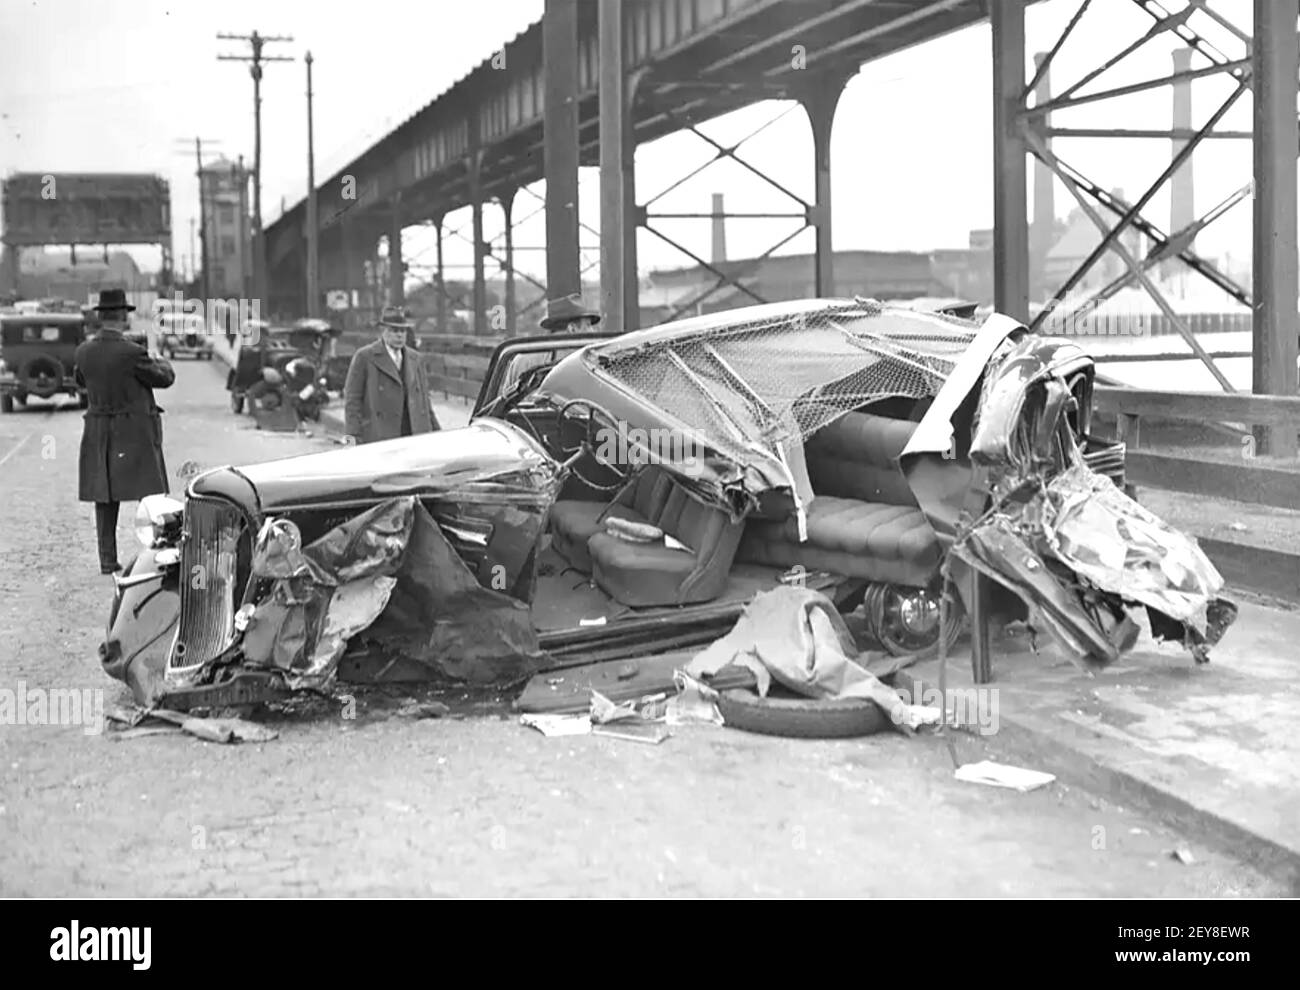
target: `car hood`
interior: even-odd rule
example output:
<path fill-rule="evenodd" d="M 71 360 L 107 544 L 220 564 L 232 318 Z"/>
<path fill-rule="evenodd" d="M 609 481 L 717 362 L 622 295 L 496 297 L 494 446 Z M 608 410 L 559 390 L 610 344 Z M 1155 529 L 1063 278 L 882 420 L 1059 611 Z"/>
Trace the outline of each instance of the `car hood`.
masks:
<path fill-rule="evenodd" d="M 559 466 L 535 440 L 513 425 L 486 417 L 461 428 L 207 472 L 191 482 L 191 495 L 219 495 L 246 503 L 248 485 L 254 490 L 258 514 L 268 514 L 292 508 L 371 502 L 398 495 L 433 496 L 472 490 L 504 497 L 535 498 L 537 493 L 551 491 L 558 477 Z"/>

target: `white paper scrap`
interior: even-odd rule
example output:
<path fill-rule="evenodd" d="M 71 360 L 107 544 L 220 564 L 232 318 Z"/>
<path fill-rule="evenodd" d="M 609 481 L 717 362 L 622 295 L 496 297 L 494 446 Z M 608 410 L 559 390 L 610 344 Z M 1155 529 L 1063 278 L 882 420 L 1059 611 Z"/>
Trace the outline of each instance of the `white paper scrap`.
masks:
<path fill-rule="evenodd" d="M 523 725 L 540 730 L 545 736 L 552 737 L 569 736 L 591 734 L 591 723 L 589 717 L 585 715 L 523 714 L 520 720 Z"/>
<path fill-rule="evenodd" d="M 1053 774 L 1005 765 L 989 761 L 983 761 L 978 763 L 962 765 L 955 772 L 956 779 L 971 782 L 1011 788 L 1023 792 L 1027 792 L 1049 784 L 1056 779 Z"/>

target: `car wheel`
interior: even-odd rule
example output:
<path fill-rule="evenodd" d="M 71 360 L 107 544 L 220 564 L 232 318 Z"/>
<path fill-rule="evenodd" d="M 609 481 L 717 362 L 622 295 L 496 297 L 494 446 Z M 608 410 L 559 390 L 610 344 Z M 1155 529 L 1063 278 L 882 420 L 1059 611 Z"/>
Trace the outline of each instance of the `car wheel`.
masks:
<path fill-rule="evenodd" d="M 726 726 L 754 733 L 786 737 L 827 739 L 832 738 L 853 738 L 882 732 L 890 727 L 890 716 L 873 701 L 865 699 L 820 699 L 773 697 L 761 698 L 753 690 L 733 688 L 719 695 L 718 708 Z"/>
<path fill-rule="evenodd" d="M 244 404 L 244 397 L 241 393 L 231 392 L 231 402 L 232 410 L 235 414 L 239 414 L 243 412 Z"/>
<path fill-rule="evenodd" d="M 9 393 L 0 394 L 0 413 L 8 414 L 14 412 L 14 396 Z"/>
<path fill-rule="evenodd" d="M 933 591 L 886 584 L 872 584 L 867 588 L 863 602 L 866 630 L 886 651 L 895 656 L 936 653 L 940 639 L 939 598 Z M 947 647 L 952 648 L 965 627 L 965 614 L 959 598 L 954 596 L 949 608 L 948 623 L 944 633 Z"/>

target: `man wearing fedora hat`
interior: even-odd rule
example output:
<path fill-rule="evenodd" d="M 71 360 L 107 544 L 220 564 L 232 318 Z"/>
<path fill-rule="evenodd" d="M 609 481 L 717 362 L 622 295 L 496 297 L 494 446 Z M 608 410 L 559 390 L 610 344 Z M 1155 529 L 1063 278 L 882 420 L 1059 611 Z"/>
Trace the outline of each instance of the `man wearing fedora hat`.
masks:
<path fill-rule="evenodd" d="M 367 443 L 439 430 L 440 426 L 431 406 L 427 376 L 418 351 L 407 345 L 408 333 L 414 326 L 406 308 L 390 306 L 383 309 L 377 326 L 381 339 L 357 349 L 353 356 L 344 387 L 346 432 L 357 443 Z"/>
<path fill-rule="evenodd" d="M 120 503 L 169 490 L 162 446 L 161 409 L 156 405 L 152 389 L 172 386 L 176 374 L 170 364 L 127 336 L 130 332 L 129 312 L 134 311 L 122 289 L 102 289 L 95 310 L 101 322 L 97 335 L 78 346 L 74 356 L 76 381 L 87 391 L 88 403 L 80 449 L 79 472 L 79 500 L 94 503 L 101 573 L 112 574 L 119 571 L 116 534 Z"/>
<path fill-rule="evenodd" d="M 540 321 L 541 329 L 554 333 L 566 332 L 573 333 L 591 332 L 602 320 L 601 314 L 585 305 L 580 295 L 576 293 L 563 298 L 548 301 L 546 317 Z"/>

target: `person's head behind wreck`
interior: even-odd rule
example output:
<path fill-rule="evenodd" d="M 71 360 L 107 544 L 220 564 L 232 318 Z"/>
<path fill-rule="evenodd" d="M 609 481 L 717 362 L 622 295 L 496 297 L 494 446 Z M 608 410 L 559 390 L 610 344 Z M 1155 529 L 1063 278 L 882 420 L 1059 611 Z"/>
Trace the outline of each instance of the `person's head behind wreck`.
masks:
<path fill-rule="evenodd" d="M 580 294 L 575 293 L 563 298 L 548 301 L 546 317 L 541 320 L 539 325 L 542 329 L 552 333 L 579 333 L 592 331 L 602 321 L 602 315 L 584 303 Z"/>

